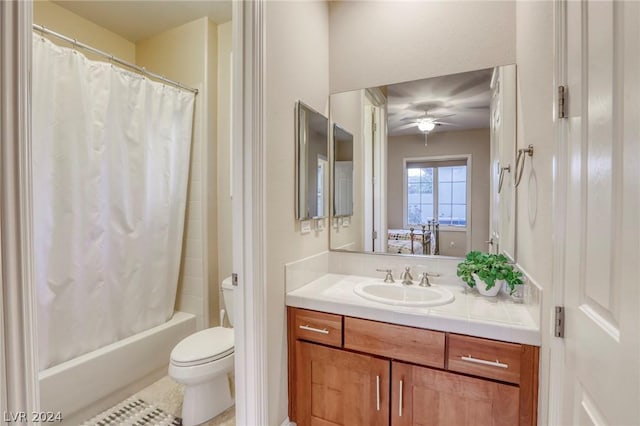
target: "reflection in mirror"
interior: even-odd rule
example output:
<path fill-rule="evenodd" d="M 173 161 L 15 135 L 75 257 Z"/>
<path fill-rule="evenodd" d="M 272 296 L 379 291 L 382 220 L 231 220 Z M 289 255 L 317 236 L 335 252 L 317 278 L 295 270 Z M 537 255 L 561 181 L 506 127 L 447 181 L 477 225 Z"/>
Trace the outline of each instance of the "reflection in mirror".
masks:
<path fill-rule="evenodd" d="M 339 125 L 333 124 L 333 138 L 334 148 L 333 152 L 334 176 L 334 185 L 333 198 L 334 204 L 333 217 L 343 217 L 353 215 L 353 135 L 340 127 Z"/>
<path fill-rule="evenodd" d="M 332 249 L 423 255 L 440 255 L 461 257 L 471 250 L 507 252 L 511 257 L 515 231 L 513 220 L 514 198 L 509 167 L 515 152 L 515 65 L 510 65 L 330 95 L 331 120 L 349 129 L 353 133 L 354 207 L 353 214 L 345 227 L 334 214 L 330 236 Z M 504 184 L 498 193 L 498 177 L 502 169 Z"/>
<path fill-rule="evenodd" d="M 328 192 L 329 184 L 328 139 L 327 135 L 328 119 L 324 116 L 301 102 L 296 102 L 296 147 L 297 151 L 296 170 L 296 218 L 300 220 L 314 218 L 322 218 L 328 216 L 329 206 Z"/>

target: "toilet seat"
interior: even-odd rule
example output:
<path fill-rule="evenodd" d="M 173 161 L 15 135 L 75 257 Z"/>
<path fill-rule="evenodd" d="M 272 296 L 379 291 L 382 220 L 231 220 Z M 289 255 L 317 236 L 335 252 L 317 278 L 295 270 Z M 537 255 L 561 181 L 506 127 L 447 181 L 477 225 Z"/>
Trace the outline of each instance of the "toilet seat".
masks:
<path fill-rule="evenodd" d="M 180 341 L 171 352 L 170 361 L 174 366 L 183 367 L 187 367 L 205 364 L 218 360 L 234 353 L 234 333 L 232 328 L 216 327 L 203 330 L 189 336 Z"/>

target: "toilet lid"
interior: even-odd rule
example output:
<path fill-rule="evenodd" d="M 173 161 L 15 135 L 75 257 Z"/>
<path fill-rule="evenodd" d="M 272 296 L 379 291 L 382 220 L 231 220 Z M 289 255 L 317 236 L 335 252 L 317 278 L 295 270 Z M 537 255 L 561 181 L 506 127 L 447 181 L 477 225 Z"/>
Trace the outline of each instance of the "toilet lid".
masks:
<path fill-rule="evenodd" d="M 177 344 L 171 353 L 170 359 L 172 364 L 179 366 L 190 366 L 204 364 L 228 356 L 234 352 L 234 333 L 232 328 L 215 327 L 200 331 L 185 338 Z"/>

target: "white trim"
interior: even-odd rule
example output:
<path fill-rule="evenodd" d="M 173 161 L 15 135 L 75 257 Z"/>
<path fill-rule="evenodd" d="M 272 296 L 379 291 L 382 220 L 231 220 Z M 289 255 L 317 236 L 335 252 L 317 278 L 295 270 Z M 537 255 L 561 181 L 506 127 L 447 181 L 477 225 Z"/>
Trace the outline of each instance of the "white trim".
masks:
<path fill-rule="evenodd" d="M 289 418 L 290 417 L 286 417 L 284 421 L 282 422 L 281 426 L 296 426 L 296 423 L 291 422 Z"/>
<path fill-rule="evenodd" d="M 565 287 L 564 278 L 567 208 L 568 167 L 569 161 L 567 150 L 567 125 L 568 119 L 558 119 L 557 102 L 557 91 L 555 91 L 553 111 L 555 130 L 555 145 L 552 176 L 553 180 L 552 193 L 553 230 L 552 239 L 552 289 L 551 298 L 553 305 L 545 308 L 541 315 L 552 315 L 555 306 L 564 306 L 564 293 Z M 541 389 L 539 393 L 539 421 L 548 424 L 559 424 L 562 420 L 562 415 L 564 396 L 563 377 L 565 352 L 564 341 L 560 338 L 554 337 L 550 330 L 540 330 L 544 333 L 548 332 L 550 336 L 550 355 L 548 377 L 548 389 Z M 555 42 L 554 49 L 554 88 L 567 83 L 567 55 L 566 0 L 557 0 L 555 4 L 553 17 L 554 21 Z M 548 408 L 545 419 L 544 407 L 545 403 Z"/>
<path fill-rule="evenodd" d="M 462 232 L 466 232 L 467 251 L 471 251 L 472 234 L 471 236 L 472 224 L 472 211 L 471 207 L 472 181 L 472 154 L 461 154 L 457 155 L 426 156 L 418 157 L 403 157 L 403 227 L 408 229 L 407 217 L 408 195 L 407 191 L 408 187 L 408 179 L 406 171 L 408 162 L 431 161 L 441 161 L 465 159 L 467 164 L 466 206 L 467 214 L 467 224 L 465 227 L 441 226 L 439 231 L 451 232 L 449 231 Z M 437 195 L 434 190 L 434 206 L 437 202 Z"/>
<path fill-rule="evenodd" d="M 211 112 L 209 108 L 209 93 L 208 86 L 211 82 L 207 82 L 203 85 L 199 84 L 196 88 L 199 94 L 196 98 L 195 104 L 200 124 L 199 128 L 193 128 L 193 135 L 199 130 L 199 151 L 195 154 L 205 160 L 200 162 L 200 166 L 197 172 L 200 176 L 200 217 L 205 219 L 208 215 L 209 189 L 209 180 L 208 176 L 209 170 L 208 152 L 209 148 L 209 138 L 211 126 L 209 121 L 204 118 L 210 116 Z M 201 232 L 204 237 L 201 240 L 201 249 L 202 297 L 198 314 L 197 325 L 198 330 L 209 328 L 211 315 L 210 308 L 209 272 L 210 268 L 209 261 L 210 257 L 209 252 L 209 220 L 201 220 Z M 194 173 L 193 166 L 193 154 L 189 164 L 191 169 L 188 180 L 191 186 L 191 173 Z M 208 32 L 205 41 L 205 52 L 208 52 Z M 208 72 L 206 69 L 205 74 L 205 81 L 208 81 Z M 192 135 L 192 145 L 196 138 Z M 207 67 L 208 61 L 205 61 L 205 67 Z M 185 216 L 185 221 L 189 219 Z"/>
<path fill-rule="evenodd" d="M 2 409 L 14 413 L 21 412 L 30 413 L 39 409 L 36 347 L 35 298 L 32 269 L 33 249 L 32 245 L 31 164 L 31 88 L 30 84 L 32 44 L 32 2 L 1 2 L 0 7 L 0 55 L 2 59 L 0 77 L 0 129 L 2 142 L 0 148 L 0 232 L 3 238 L 0 242 L 1 294 L 1 336 L 0 395 Z M 28 424 L 34 424 L 28 414 Z"/>
<path fill-rule="evenodd" d="M 234 214 L 233 264 L 234 270 L 239 276 L 239 284 L 235 291 L 236 401 L 236 424 L 268 424 L 267 400 L 266 329 L 266 302 L 265 221 L 266 217 L 264 197 L 266 190 L 264 185 L 265 135 L 264 83 L 265 79 L 265 1 L 233 2 L 233 46 L 235 75 L 239 77 L 233 80 L 232 96 L 233 102 L 233 126 L 232 130 L 234 196 L 232 202 Z"/>

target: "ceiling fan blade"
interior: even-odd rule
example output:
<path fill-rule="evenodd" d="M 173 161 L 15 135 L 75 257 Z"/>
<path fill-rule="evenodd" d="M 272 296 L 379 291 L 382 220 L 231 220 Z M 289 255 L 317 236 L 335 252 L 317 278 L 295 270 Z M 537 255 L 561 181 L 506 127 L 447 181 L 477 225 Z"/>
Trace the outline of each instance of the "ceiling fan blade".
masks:
<path fill-rule="evenodd" d="M 460 125 L 448 122 L 438 121 L 433 122 L 436 123 L 438 125 L 444 125 L 457 127 L 461 127 Z"/>
<path fill-rule="evenodd" d="M 489 89 L 490 74 L 484 73 L 480 73 L 473 78 L 465 81 L 461 84 L 451 90 L 449 94 L 451 96 L 455 96 L 459 95 L 466 92 L 468 97 L 472 93 L 480 93 Z"/>
<path fill-rule="evenodd" d="M 444 114 L 446 115 L 442 115 L 435 117 L 426 117 L 427 120 L 433 121 L 435 122 L 444 118 L 455 116 L 455 114 Z"/>
<path fill-rule="evenodd" d="M 403 130 L 418 126 L 417 125 L 417 123 L 407 123 L 409 124 L 400 125 L 402 126 L 395 127 L 395 130 Z"/>

